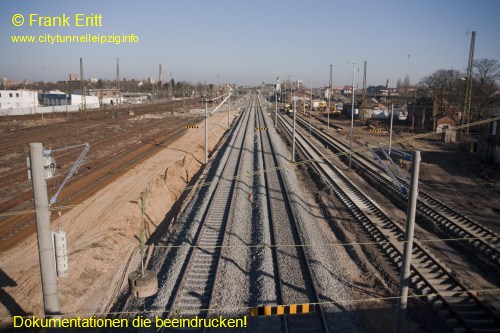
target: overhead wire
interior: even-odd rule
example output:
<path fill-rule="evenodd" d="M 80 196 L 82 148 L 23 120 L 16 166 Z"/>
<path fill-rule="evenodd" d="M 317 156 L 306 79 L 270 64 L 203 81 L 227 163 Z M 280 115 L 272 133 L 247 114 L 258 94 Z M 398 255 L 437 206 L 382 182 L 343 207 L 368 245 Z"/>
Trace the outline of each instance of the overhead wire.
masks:
<path fill-rule="evenodd" d="M 350 154 L 350 152 L 362 152 L 368 150 L 369 147 L 363 146 L 361 147 L 346 151 L 327 155 L 320 159 L 308 159 L 287 164 L 288 165 L 302 165 L 315 162 L 320 162 L 335 157 L 345 156 Z M 241 180 L 245 177 L 248 177 L 272 171 L 282 170 L 285 166 L 280 166 L 267 169 L 260 169 L 250 173 L 246 173 L 245 175 L 239 174 L 231 178 L 223 180 Z M 392 141 L 392 144 L 396 144 L 432 136 L 440 133 L 428 132 L 426 133 L 422 133 Z M 457 126 L 452 128 L 454 131 L 469 127 L 487 123 L 494 121 L 500 120 L 500 117 L 494 117 L 488 119 L 482 120 L 467 124 Z M 218 180 L 212 181 L 185 187 L 184 191 L 186 191 L 211 185 L 212 184 L 216 184 L 224 179 L 220 179 Z M 390 143 L 386 142 L 381 145 L 386 145 Z M 371 147 L 377 147 L 374 145 L 368 145 Z"/>
<path fill-rule="evenodd" d="M 409 242 L 401 239 L 402 240 L 384 241 L 347 242 L 314 243 L 306 244 L 289 244 L 285 243 L 279 244 L 263 244 L 247 245 L 249 244 L 241 245 L 204 245 L 178 244 L 158 245 L 154 244 L 145 246 L 153 250 L 156 248 L 178 249 L 182 248 L 189 249 L 203 249 L 207 248 L 214 249 L 237 249 L 276 248 L 297 248 L 301 247 L 306 248 L 341 247 L 356 246 L 382 245 L 389 244 L 403 244 Z M 500 239 L 500 236 L 486 236 L 484 237 L 463 237 L 418 239 L 418 242 L 423 244 L 427 243 L 450 242 L 485 240 L 491 240 Z M 71 248 L 71 251 L 79 251 L 96 248 L 97 244 L 92 245 L 94 246 L 86 246 Z M 0 251 L 0 253 L 4 253 L 8 251 Z"/>
<path fill-rule="evenodd" d="M 8 212 L 0 213 L 0 217 L 6 217 L 19 215 L 30 214 L 36 213 L 34 209 L 30 209 L 28 210 L 16 211 L 12 212 Z M 80 202 L 79 204 L 60 206 L 53 206 L 49 208 L 50 211 L 54 211 L 72 209 L 82 204 Z"/>
<path fill-rule="evenodd" d="M 308 159 L 287 164 L 287 165 L 293 165 L 297 166 L 327 160 L 331 158 L 349 155 L 350 151 L 346 151 L 327 155 L 320 159 Z M 263 173 L 283 170 L 285 166 L 274 167 L 265 169 L 261 169 L 243 174 L 238 174 L 228 180 L 241 180 L 247 177 L 251 177 L 255 175 L 259 175 Z M 439 134 L 434 132 L 427 132 L 392 141 L 393 144 L 403 143 Z M 478 125 L 500 120 L 500 116 L 457 126 L 451 129 L 456 131 L 464 128 Z M 185 187 L 183 191 L 187 191 L 218 183 L 224 179 L 220 179 L 215 181 L 205 182 Z M 36 211 L 32 210 L 25 210 L 13 212 L 8 212 L 0 213 L 0 217 L 6 217 L 25 214 L 32 214 Z M 359 153 L 368 150 L 368 146 L 364 146 L 350 150 Z M 50 209 L 51 210 L 56 210 L 60 207 L 63 209 L 70 209 L 77 206 L 78 205 L 58 206 Z M 387 142 L 382 144 L 389 144 Z"/>
<path fill-rule="evenodd" d="M 338 246 L 353 246 L 390 244 L 392 242 L 386 241 L 377 242 L 359 242 L 337 243 L 309 244 L 298 245 L 294 244 L 279 244 L 273 245 L 269 244 L 249 245 L 231 245 L 209 246 L 212 248 L 244 248 L 267 247 L 315 247 Z M 331 305 L 347 303 L 376 301 L 387 300 L 397 300 L 400 296 L 384 296 L 359 299 L 338 300 L 314 303 L 309 304 L 326 305 Z M 63 316 L 74 315 L 110 315 L 148 313 L 160 313 L 169 312 L 164 310 L 152 311 L 144 310 L 146 311 L 126 311 L 91 313 L 64 313 Z M 449 238 L 429 239 L 419 240 L 420 243 L 435 242 L 462 241 L 468 241 L 482 239 L 497 239 L 500 237 L 461 237 L 459 238 Z M 431 132 L 412 136 L 393 141 L 393 143 L 401 143 L 434 135 L 437 133 Z M 282 169 L 282 166 L 259 170 L 243 175 L 238 175 L 232 178 L 236 180 L 244 177 Z M 253 307 L 225 307 L 223 308 L 217 308 L 203 309 L 207 311 L 226 311 L 249 310 Z M 497 120 L 500 120 L 500 116 L 468 124 L 455 127 L 454 130 L 477 125 Z M 476 293 L 480 293 L 499 292 L 500 288 L 493 288 L 491 289 L 472 289 L 461 292 Z M 24 211 L 1 213 L 0 216 L 11 216 L 25 214 L 31 214 L 36 211 L 32 209 Z M 419 295 L 410 295 L 409 298 L 416 298 L 438 296 L 445 296 L 447 292 L 433 293 Z M 175 245 L 149 245 L 157 248 L 200 247 L 195 245 Z M 51 207 L 50 211 L 59 211 L 65 209 L 71 209 L 81 204 L 61 206 Z M 349 152 L 342 152 L 325 156 L 322 160 L 337 156 L 349 155 Z M 318 161 L 314 159 L 296 162 L 290 164 L 300 165 Z M 186 190 L 208 185 L 214 182 L 207 182 L 200 185 L 188 187 Z M 354 152 L 361 152 L 367 149 L 366 146 L 351 150 Z M 397 243 L 403 243 L 406 242 L 402 240 Z M 3 317 L 2 319 L 8 319 L 11 317 Z"/>
<path fill-rule="evenodd" d="M 147 310 L 145 309 L 133 311 L 122 311 L 100 312 L 88 313 L 90 312 L 67 312 L 59 314 L 62 317 L 74 317 L 87 318 L 100 316 L 123 315 L 161 314 L 179 311 L 180 307 L 170 310 L 161 309 L 157 310 Z M 340 299 L 328 301 L 315 302 L 307 303 L 311 305 L 328 306 L 339 305 L 353 303 L 373 302 L 380 301 L 396 301 L 403 296 L 395 296 L 389 295 L 387 296 L 362 298 Z M 225 312 L 248 311 L 248 316 L 250 316 L 250 310 L 260 305 L 253 306 L 214 307 L 201 309 L 196 308 L 196 310 L 204 312 L 208 311 L 212 313 Z M 423 294 L 416 294 L 408 295 L 407 298 L 413 299 L 433 297 L 444 297 L 456 295 L 457 291 L 449 290 L 451 291 L 442 291 L 438 293 L 434 292 Z M 469 289 L 457 292 L 461 293 L 467 293 L 475 295 L 500 292 L 500 288 L 486 288 L 484 289 Z M 11 320 L 12 317 L 5 316 L 0 318 L 3 321 Z M 27 318 L 31 318 L 35 315 L 24 315 L 18 317 Z M 287 306 L 296 304 L 298 303 L 292 303 L 288 304 L 280 304 L 278 305 Z M 182 309 L 189 310 L 189 307 L 182 307 Z M 42 316 L 34 316 L 37 317 L 44 317 Z M 189 319 L 189 316 L 184 317 Z"/>

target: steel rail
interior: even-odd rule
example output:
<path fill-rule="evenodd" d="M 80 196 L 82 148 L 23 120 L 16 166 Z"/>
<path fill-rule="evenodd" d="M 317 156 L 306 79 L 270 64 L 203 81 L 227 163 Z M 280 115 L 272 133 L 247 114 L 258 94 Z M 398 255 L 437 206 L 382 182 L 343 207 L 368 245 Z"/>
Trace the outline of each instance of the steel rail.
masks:
<path fill-rule="evenodd" d="M 500 265 L 500 236 L 482 225 L 463 214 L 451 208 L 426 192 L 419 190 L 419 196 L 417 206 L 418 213 L 427 217 L 437 224 L 441 226 L 455 237 L 468 238 L 474 238 L 466 242 L 473 248 L 472 254 L 479 257 L 487 256 L 496 266 Z M 400 191 L 383 172 L 382 168 L 373 161 L 355 151 L 352 155 L 354 164 L 366 172 L 404 202 L 408 201 L 408 195 Z M 317 127 L 313 127 L 313 135 L 337 152 L 344 153 L 348 152 L 348 147 L 328 134 L 322 132 Z M 308 126 L 302 118 L 299 122 L 302 126 Z M 403 178 L 397 177 L 402 182 L 404 182 Z M 479 254 L 476 249 L 480 250 Z"/>
<path fill-rule="evenodd" d="M 415 239 L 411 268 L 412 273 L 410 280 L 416 291 L 422 295 L 431 294 L 431 301 L 440 302 L 447 310 L 448 315 L 452 317 L 445 322 L 457 330 L 463 329 L 468 332 L 477 332 L 481 330 L 488 330 L 488 332 L 500 332 L 500 319 L 492 308 L 482 302 L 462 284 L 455 278 L 453 273 L 442 263 L 423 245 Z M 337 197 L 345 204 L 352 214 L 375 241 L 382 242 L 380 246 L 389 258 L 398 268 L 401 264 L 404 230 L 393 222 L 377 203 L 364 193 L 347 177 L 335 166 L 311 143 L 300 132 L 297 138 L 299 148 L 308 160 L 315 160 L 311 164 L 322 176 L 324 181 L 333 189 Z M 280 122 L 290 137 L 291 125 L 280 116 Z"/>
<path fill-rule="evenodd" d="M 266 191 L 269 191 L 269 185 L 271 177 L 278 181 L 281 190 L 275 194 L 267 193 L 268 204 L 270 204 L 271 197 L 279 196 L 275 200 L 282 203 L 286 208 L 291 228 L 296 240 L 297 250 L 302 259 L 300 264 L 305 266 L 306 277 L 310 283 L 313 295 L 313 303 L 319 304 L 320 300 L 313 277 L 314 275 L 310 266 L 307 253 L 305 250 L 299 229 L 297 220 L 293 214 L 292 203 L 289 193 L 282 175 L 280 171 L 277 167 L 279 166 L 269 133 L 268 131 L 260 131 L 261 143 L 263 145 L 262 156 L 264 163 L 264 170 L 273 170 L 264 173 L 266 181 Z M 318 318 L 321 326 L 324 332 L 329 332 L 329 328 L 326 319 L 322 305 L 318 305 Z M 263 128 L 270 128 L 263 113 L 263 107 L 259 104 L 259 117 L 264 124 Z M 272 225 L 273 237 L 274 239 L 276 234 L 275 230 L 274 217 L 270 210 L 269 219 Z M 275 247 L 277 261 L 279 261 L 278 251 Z M 279 275 L 278 279 L 281 283 L 281 278 Z M 286 304 L 288 300 L 284 300 Z M 279 263 L 277 265 L 279 269 Z"/>
<path fill-rule="evenodd" d="M 210 194 L 209 203 L 195 236 L 193 242 L 195 246 L 190 248 L 187 258 L 187 264 L 179 277 L 179 285 L 170 304 L 167 316 L 171 317 L 178 314 L 197 315 L 201 318 L 208 317 L 219 269 L 222 247 L 225 241 L 227 227 L 236 180 L 235 176 L 238 172 L 243 151 L 237 147 L 236 141 L 243 141 L 246 134 L 249 130 L 248 125 L 249 112 L 247 107 L 244 118 L 232 130 L 234 134 L 232 141 L 228 146 L 229 150 L 225 154 L 226 158 L 220 174 L 215 176 L 216 185 Z"/>

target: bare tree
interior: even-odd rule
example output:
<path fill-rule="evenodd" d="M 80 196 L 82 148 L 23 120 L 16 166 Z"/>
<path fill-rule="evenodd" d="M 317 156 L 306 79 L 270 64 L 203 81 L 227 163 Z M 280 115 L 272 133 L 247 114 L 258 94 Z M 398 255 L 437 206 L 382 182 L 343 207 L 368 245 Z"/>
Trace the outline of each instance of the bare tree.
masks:
<path fill-rule="evenodd" d="M 423 88 L 428 90 L 433 98 L 435 98 L 438 102 L 439 111 L 445 114 L 451 113 L 450 108 L 449 109 L 451 103 L 459 104 L 460 100 L 462 80 L 463 74 L 457 70 L 451 69 L 446 70 L 441 69 L 421 79 L 419 85 Z"/>
<path fill-rule="evenodd" d="M 497 91 L 498 87 L 497 81 L 500 80 L 500 65 L 497 60 L 491 59 L 479 59 L 474 61 L 474 66 L 473 99 L 475 105 L 477 106 L 472 115 L 474 120 L 482 119 L 487 111 L 487 107 L 494 103 L 495 99 L 495 92 Z"/>

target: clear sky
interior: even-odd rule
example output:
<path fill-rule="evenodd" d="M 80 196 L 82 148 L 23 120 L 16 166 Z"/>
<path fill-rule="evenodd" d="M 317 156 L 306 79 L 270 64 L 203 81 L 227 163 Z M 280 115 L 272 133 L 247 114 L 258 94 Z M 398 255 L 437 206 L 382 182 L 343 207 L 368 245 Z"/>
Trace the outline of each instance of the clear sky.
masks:
<path fill-rule="evenodd" d="M 168 79 L 171 71 L 175 81 L 251 84 L 271 81 L 274 76 L 303 80 L 306 85 L 322 86 L 329 83 L 329 64 L 333 64 L 333 85 L 351 84 L 352 66 L 348 61 L 356 62 L 356 82 L 362 86 L 363 62 L 367 61 L 367 85 L 385 84 L 387 78 L 391 87 L 408 73 L 413 84 L 438 69 L 466 70 L 471 35 L 465 32 L 476 30 L 475 58 L 500 59 L 500 0 L 395 0 L 359 1 L 315 0 L 304 1 L 286 0 L 145 0 L 141 1 L 105 0 L 0 0 L 0 76 L 13 80 L 49 81 L 66 80 L 71 72 L 79 74 L 79 58 L 83 58 L 86 78 L 114 79 L 116 75 L 116 58 L 120 59 L 120 77 L 139 79 L 158 76 L 159 64 L 163 65 L 164 78 Z M 139 39 L 138 43 L 107 44 L 75 43 L 58 44 L 30 43 L 12 43 L 11 35 L 77 35 L 121 35 L 135 34 Z M 69 16 L 71 27 L 29 27 L 29 14 L 44 16 Z M 101 27 L 75 27 L 74 14 L 102 15 Z M 25 19 L 23 26 L 15 27 L 12 22 L 14 14 L 21 14 Z"/>

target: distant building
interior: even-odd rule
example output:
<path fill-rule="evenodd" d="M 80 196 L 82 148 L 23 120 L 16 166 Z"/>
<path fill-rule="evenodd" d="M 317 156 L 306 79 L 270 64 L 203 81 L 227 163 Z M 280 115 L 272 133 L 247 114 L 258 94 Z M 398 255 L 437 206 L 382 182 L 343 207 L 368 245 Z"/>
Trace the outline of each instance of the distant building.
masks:
<path fill-rule="evenodd" d="M 343 90 L 343 88 L 339 86 L 337 86 L 327 87 L 329 86 L 323 88 L 319 88 L 319 91 L 318 96 L 322 96 L 326 100 L 330 98 L 333 100 L 341 97 L 341 94 Z"/>
<path fill-rule="evenodd" d="M 396 88 L 392 88 L 381 85 L 377 86 L 369 86 L 367 89 L 367 95 L 373 97 L 393 96 L 397 96 L 397 90 Z"/>
<path fill-rule="evenodd" d="M 117 105 L 122 103 L 123 96 L 121 92 L 117 89 L 113 88 L 108 88 L 110 89 L 95 89 L 87 90 L 85 91 L 85 95 L 90 96 L 94 96 L 98 97 L 99 100 L 102 105 Z"/>
<path fill-rule="evenodd" d="M 41 93 L 41 100 L 44 106 L 53 106 L 74 105 L 78 105 L 82 104 L 82 96 L 78 94 L 66 94 L 62 92 L 58 91 L 49 91 L 51 92 Z M 99 99 L 95 96 L 85 96 L 85 105 L 92 105 L 99 104 Z"/>
<path fill-rule="evenodd" d="M 129 103 L 134 104 L 142 103 L 144 101 L 151 99 L 151 93 L 139 92 L 124 92 L 122 95 L 124 104 L 125 103 Z"/>
<path fill-rule="evenodd" d="M 85 99 L 85 103 L 86 107 L 90 106 L 94 106 L 99 107 L 99 101 L 98 97 L 94 96 L 84 96 L 75 94 L 71 94 L 70 97 L 70 105 L 82 105 L 83 103 L 83 96 Z"/>
<path fill-rule="evenodd" d="M 445 116 L 440 117 L 436 116 L 436 131 L 437 133 L 441 133 L 446 129 L 452 128 L 456 126 L 456 120 L 450 116 L 445 115 Z"/>
<path fill-rule="evenodd" d="M 311 98 L 310 92 L 294 91 L 293 94 L 291 92 L 287 92 L 284 98 L 287 103 L 289 103 L 293 102 L 293 97 L 297 98 L 296 99 L 296 103 L 308 102 L 312 99 Z"/>
<path fill-rule="evenodd" d="M 78 81 L 79 79 L 78 75 L 76 74 L 69 74 L 69 81 Z"/>
<path fill-rule="evenodd" d="M 54 91 L 45 92 L 40 94 L 40 100 L 44 107 L 45 106 L 54 106 L 67 105 L 71 105 L 70 100 L 70 95 L 68 95 L 58 90 Z"/>
<path fill-rule="evenodd" d="M 351 85 L 346 85 L 342 88 L 342 92 L 340 92 L 344 95 L 352 94 L 353 90 L 353 86 Z"/>
<path fill-rule="evenodd" d="M 38 92 L 34 91 L 26 90 L 0 90 L 0 109 L 17 108 L 23 108 L 38 107 Z"/>

